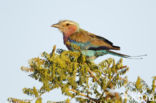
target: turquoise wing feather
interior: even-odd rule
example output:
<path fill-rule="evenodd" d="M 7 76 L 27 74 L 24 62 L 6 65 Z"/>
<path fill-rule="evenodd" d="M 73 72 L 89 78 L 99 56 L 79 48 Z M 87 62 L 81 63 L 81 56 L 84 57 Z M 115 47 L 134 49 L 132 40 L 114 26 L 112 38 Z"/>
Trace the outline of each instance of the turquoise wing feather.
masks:
<path fill-rule="evenodd" d="M 80 50 L 98 50 L 99 47 L 102 47 L 100 46 L 98 46 L 93 44 L 89 41 L 82 43 L 84 42 L 78 42 L 70 39 L 67 41 L 69 41 L 71 45 L 70 44 L 71 48 L 70 46 L 71 50 L 74 50 L 74 47 L 71 46 L 75 45 L 77 46 L 80 47 Z M 103 50 L 108 50 L 108 48 L 107 47 L 103 47 Z"/>

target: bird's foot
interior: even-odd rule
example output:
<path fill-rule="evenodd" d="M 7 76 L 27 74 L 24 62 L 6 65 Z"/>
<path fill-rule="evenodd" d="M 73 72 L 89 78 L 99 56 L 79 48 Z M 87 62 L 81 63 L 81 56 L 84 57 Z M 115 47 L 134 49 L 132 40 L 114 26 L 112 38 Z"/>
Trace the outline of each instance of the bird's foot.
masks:
<path fill-rule="evenodd" d="M 66 50 L 63 49 L 58 49 L 55 51 L 59 54 L 60 54 L 64 51 Z"/>

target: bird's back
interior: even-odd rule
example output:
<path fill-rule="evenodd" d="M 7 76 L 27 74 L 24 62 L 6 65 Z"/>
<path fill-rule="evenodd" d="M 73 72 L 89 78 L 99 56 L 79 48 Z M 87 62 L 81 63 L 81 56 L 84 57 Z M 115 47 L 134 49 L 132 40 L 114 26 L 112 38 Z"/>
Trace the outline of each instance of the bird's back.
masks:
<path fill-rule="evenodd" d="M 97 36 L 94 34 L 88 32 L 82 29 L 79 30 L 79 31 L 72 34 L 69 38 L 69 40 L 76 41 L 74 42 L 81 43 L 88 43 L 88 46 L 86 46 L 87 48 L 85 49 L 88 49 L 93 50 L 91 49 L 100 50 L 107 49 L 107 50 L 111 49 L 118 50 L 121 48 L 117 46 L 112 45 L 114 44 L 113 43 L 106 39 L 102 37 L 98 36 Z"/>

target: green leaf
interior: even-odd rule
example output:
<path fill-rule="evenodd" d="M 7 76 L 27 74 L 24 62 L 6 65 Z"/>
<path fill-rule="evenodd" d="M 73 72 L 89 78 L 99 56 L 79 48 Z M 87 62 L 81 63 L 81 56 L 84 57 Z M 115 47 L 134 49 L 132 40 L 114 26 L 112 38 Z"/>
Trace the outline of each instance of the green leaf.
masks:
<path fill-rule="evenodd" d="M 37 98 L 38 99 L 34 102 L 37 103 L 42 103 L 42 98 L 41 97 Z"/>

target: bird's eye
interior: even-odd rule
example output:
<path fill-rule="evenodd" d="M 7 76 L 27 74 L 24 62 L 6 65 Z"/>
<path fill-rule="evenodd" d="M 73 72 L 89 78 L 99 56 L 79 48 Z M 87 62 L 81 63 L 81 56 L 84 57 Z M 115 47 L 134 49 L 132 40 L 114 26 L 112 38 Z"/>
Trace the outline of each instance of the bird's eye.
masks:
<path fill-rule="evenodd" d="M 69 26 L 71 24 L 67 23 L 66 26 Z"/>

